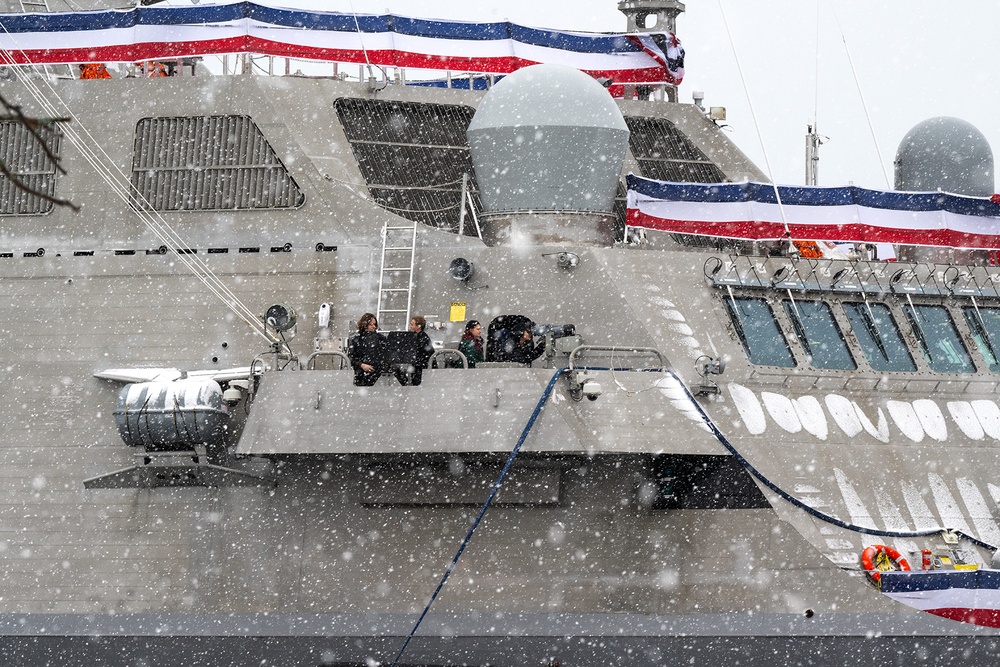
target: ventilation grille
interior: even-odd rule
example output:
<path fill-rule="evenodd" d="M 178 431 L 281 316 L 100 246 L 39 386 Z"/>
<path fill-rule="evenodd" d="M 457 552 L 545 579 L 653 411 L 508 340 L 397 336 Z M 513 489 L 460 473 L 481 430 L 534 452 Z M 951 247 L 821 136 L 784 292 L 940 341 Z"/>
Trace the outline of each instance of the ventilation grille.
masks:
<path fill-rule="evenodd" d="M 145 210 L 170 211 L 197 211 L 293 208 L 302 205 L 305 197 L 250 116 L 207 116 L 203 117 L 144 118 L 137 124 L 132 179 L 133 188 L 132 205 Z"/>
<path fill-rule="evenodd" d="M 53 197 L 55 193 L 56 163 L 46 152 L 42 143 L 20 121 L 0 121 L 0 157 L 6 167 L 24 187 L 18 187 L 10 178 L 0 175 L 0 215 L 7 216 L 39 215 L 49 213 L 53 207 L 53 202 L 43 197 Z M 37 129 L 38 134 L 44 141 L 52 155 L 58 160 L 60 153 L 62 134 L 56 127 L 44 126 Z"/>
<path fill-rule="evenodd" d="M 727 181 L 725 174 L 681 132 L 669 120 L 658 118 L 634 117 L 625 117 L 630 134 L 630 149 L 637 162 L 644 177 L 664 181 L 710 183 Z"/>
<path fill-rule="evenodd" d="M 466 133 L 475 109 L 459 105 L 443 105 L 343 98 L 335 101 L 335 107 L 373 200 L 384 208 L 404 218 L 431 226 L 457 232 L 459 223 L 463 174 L 469 174 L 468 186 L 476 213 L 481 209 Z M 468 235 L 476 235 L 474 226 L 469 219 L 464 232 Z"/>

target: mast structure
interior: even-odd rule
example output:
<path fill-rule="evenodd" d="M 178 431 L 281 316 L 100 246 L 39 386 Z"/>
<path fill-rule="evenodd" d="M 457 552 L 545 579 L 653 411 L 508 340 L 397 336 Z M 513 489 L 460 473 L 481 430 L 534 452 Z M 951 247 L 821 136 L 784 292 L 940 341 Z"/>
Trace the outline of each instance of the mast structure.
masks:
<path fill-rule="evenodd" d="M 808 124 L 805 145 L 805 184 L 814 186 L 818 185 L 819 147 L 826 142 L 825 138 L 818 134 L 817 128 L 816 124 Z"/>

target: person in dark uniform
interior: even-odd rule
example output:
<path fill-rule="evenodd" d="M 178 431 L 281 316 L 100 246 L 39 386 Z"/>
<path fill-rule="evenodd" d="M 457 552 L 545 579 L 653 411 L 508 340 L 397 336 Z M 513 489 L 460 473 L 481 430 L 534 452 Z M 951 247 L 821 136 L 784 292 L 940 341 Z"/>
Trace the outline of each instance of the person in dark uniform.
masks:
<path fill-rule="evenodd" d="M 405 358 L 403 363 L 395 364 L 393 370 L 398 381 L 404 386 L 412 385 L 413 386 L 420 385 L 422 380 L 422 372 L 434 350 L 430 337 L 425 333 L 426 319 L 422 316 L 415 316 L 410 320 L 409 335 L 406 340 L 406 349 L 401 351 Z"/>
<path fill-rule="evenodd" d="M 505 346 L 504 350 L 498 357 L 499 360 L 525 364 L 529 365 L 545 352 L 545 343 L 544 339 L 536 346 L 533 341 L 532 327 L 528 326 L 512 342 L 512 344 Z"/>
<path fill-rule="evenodd" d="M 348 346 L 348 355 L 355 373 L 354 382 L 355 386 L 372 386 L 386 369 L 386 338 L 381 334 L 377 332 L 378 323 L 375 315 L 371 313 L 364 313 L 358 322 L 358 334 L 350 339 Z"/>

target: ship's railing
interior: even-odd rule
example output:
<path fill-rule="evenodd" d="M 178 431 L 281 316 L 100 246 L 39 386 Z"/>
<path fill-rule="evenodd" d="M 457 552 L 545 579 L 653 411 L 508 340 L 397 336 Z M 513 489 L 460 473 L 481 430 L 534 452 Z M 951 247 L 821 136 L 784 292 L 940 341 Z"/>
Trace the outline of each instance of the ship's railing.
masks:
<path fill-rule="evenodd" d="M 466 356 L 460 351 L 456 349 L 446 348 L 434 351 L 428 361 L 428 368 L 435 368 L 435 365 L 439 359 L 445 360 L 449 357 L 455 357 L 462 365 L 462 369 L 468 369 L 468 362 Z"/>
<path fill-rule="evenodd" d="M 666 356 L 656 348 L 648 347 L 581 345 L 579 345 L 570 352 L 568 360 L 568 367 L 570 371 L 575 370 L 578 356 L 588 353 L 598 352 L 600 357 L 612 359 L 637 355 L 650 356 L 655 356 L 660 363 L 659 368 L 664 369 L 670 368 L 670 363 Z"/>
<path fill-rule="evenodd" d="M 921 296 L 967 296 L 981 298 L 1000 299 L 1000 267 L 932 264 L 905 264 L 884 262 L 733 255 L 726 258 L 712 257 L 704 264 L 704 273 L 709 283 L 717 288 L 774 289 L 814 292 L 858 294 L 893 294 Z"/>
<path fill-rule="evenodd" d="M 351 363 L 349 357 L 344 353 L 339 351 L 321 350 L 313 353 L 308 356 L 302 366 L 303 370 L 315 370 L 316 362 L 317 358 L 322 357 L 332 357 L 340 360 L 340 364 L 339 369 L 342 370 L 346 367 L 351 367 Z"/>

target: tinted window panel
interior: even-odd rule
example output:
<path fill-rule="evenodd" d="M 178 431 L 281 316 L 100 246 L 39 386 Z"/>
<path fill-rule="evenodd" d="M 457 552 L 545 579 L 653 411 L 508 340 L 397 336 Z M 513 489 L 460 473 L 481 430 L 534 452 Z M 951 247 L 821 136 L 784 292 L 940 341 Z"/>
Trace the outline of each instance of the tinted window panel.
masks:
<path fill-rule="evenodd" d="M 988 364 L 990 371 L 996 373 L 1000 372 L 1000 364 L 997 359 L 998 349 L 1000 342 L 1000 308 L 986 308 L 964 307 L 963 312 L 971 330 L 977 346 Z"/>
<path fill-rule="evenodd" d="M 794 367 L 795 363 L 784 337 L 774 317 L 771 309 L 764 299 L 756 298 L 730 298 L 725 301 L 730 314 L 749 359 L 752 364 L 786 367 Z"/>
<path fill-rule="evenodd" d="M 877 371 L 911 372 L 916 370 L 915 365 L 888 308 L 882 304 L 846 303 L 844 307 L 854 333 L 860 344 L 871 367 Z"/>
<path fill-rule="evenodd" d="M 946 308 L 942 306 L 904 304 L 903 309 L 917 338 L 926 359 L 933 371 L 945 373 L 974 373 L 975 368 L 964 345 L 961 341 L 953 321 Z"/>
<path fill-rule="evenodd" d="M 816 301 L 798 301 L 786 300 L 784 304 L 785 310 L 793 324 L 797 337 L 808 355 L 812 366 L 821 369 L 854 370 L 857 366 L 849 351 L 828 304 Z"/>

